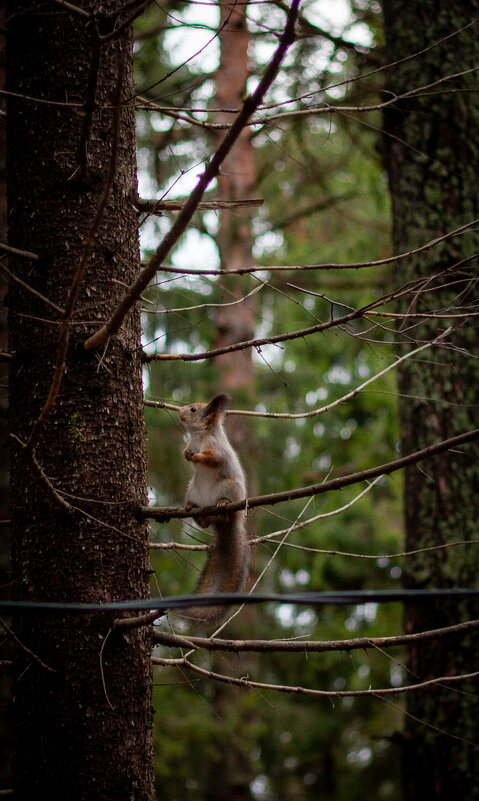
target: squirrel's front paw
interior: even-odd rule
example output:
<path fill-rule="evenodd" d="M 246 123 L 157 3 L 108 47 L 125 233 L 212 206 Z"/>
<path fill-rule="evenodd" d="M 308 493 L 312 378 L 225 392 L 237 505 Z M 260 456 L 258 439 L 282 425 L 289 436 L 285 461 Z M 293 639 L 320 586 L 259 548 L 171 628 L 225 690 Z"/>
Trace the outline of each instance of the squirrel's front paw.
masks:
<path fill-rule="evenodd" d="M 195 507 L 195 504 L 190 501 L 186 501 L 188 502 L 185 502 L 184 507 L 186 511 L 190 511 L 191 509 Z"/>
<path fill-rule="evenodd" d="M 216 506 L 220 508 L 225 506 L 231 503 L 231 499 L 226 497 L 222 497 L 216 502 Z"/>
<path fill-rule="evenodd" d="M 183 452 L 184 458 L 189 461 L 191 461 L 194 455 L 193 451 L 188 447 L 186 447 Z"/>

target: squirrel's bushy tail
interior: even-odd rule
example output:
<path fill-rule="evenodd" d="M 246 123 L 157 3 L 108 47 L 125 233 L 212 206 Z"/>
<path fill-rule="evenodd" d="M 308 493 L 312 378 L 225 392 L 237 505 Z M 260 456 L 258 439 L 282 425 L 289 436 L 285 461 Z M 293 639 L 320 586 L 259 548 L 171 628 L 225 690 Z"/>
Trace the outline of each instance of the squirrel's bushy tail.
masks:
<path fill-rule="evenodd" d="M 210 549 L 205 567 L 195 589 L 195 593 L 204 594 L 235 592 L 240 591 L 243 587 L 248 575 L 249 551 L 244 512 L 236 512 L 229 516 L 223 515 L 214 518 L 212 524 L 214 535 L 214 540 Z M 187 619 L 193 619 L 197 624 L 212 625 L 219 624 L 227 615 L 230 607 L 220 606 L 195 606 L 180 612 Z"/>

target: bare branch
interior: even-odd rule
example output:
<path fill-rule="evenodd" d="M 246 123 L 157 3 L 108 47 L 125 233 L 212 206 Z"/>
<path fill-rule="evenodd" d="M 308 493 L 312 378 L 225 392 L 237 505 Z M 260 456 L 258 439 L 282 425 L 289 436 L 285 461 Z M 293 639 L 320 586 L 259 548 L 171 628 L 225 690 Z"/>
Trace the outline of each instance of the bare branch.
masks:
<path fill-rule="evenodd" d="M 19 648 L 29 655 L 31 658 L 40 664 L 42 668 L 43 668 L 49 672 L 55 673 L 59 672 L 57 670 L 49 666 L 35 653 L 28 648 L 18 637 L 15 633 L 9 626 L 4 619 L 0 617 L 0 623 L 10 637 L 12 638 Z"/>
<path fill-rule="evenodd" d="M 401 94 L 391 97 L 385 101 L 367 105 L 345 105 L 323 102 L 313 105 L 272 114 L 265 114 L 253 117 L 246 124 L 250 126 L 267 126 L 290 119 L 306 117 L 313 115 L 336 113 L 342 115 L 355 114 L 363 114 L 380 111 L 393 106 L 400 101 L 410 98 L 418 98 L 431 93 L 429 90 L 448 81 L 456 80 L 478 71 L 479 66 L 475 66 L 466 70 L 444 76 L 431 83 L 418 86 Z M 143 100 L 137 107 L 145 110 L 149 108 L 165 115 L 208 130 L 230 130 L 231 123 L 215 123 L 203 121 L 186 114 L 184 110 L 178 111 L 170 107 L 159 106 L 153 101 Z M 315 92 L 293 98 L 278 105 L 285 105 L 289 103 L 296 103 L 315 94 L 323 94 L 330 90 L 348 83 L 363 79 L 366 75 L 362 75 L 323 88 Z M 442 90 L 441 94 L 446 94 L 449 90 Z M 451 92 L 455 93 L 458 89 L 452 89 Z"/>
<path fill-rule="evenodd" d="M 431 687 L 450 682 L 464 681 L 479 676 L 479 671 L 466 674 L 439 677 L 411 685 L 407 685 L 399 687 L 362 690 L 330 691 L 312 689 L 300 686 L 280 685 L 258 682 L 248 679 L 229 676 L 201 668 L 184 657 L 179 659 L 164 659 L 152 657 L 152 663 L 164 666 L 181 666 L 191 670 L 199 675 L 225 683 L 250 689 L 273 690 L 281 692 L 328 698 L 357 697 L 364 696 L 378 697 L 402 694 L 408 692 L 423 690 L 427 687 Z"/>
<path fill-rule="evenodd" d="M 22 250 L 11 246 L 5 243 L 0 243 L 0 250 L 12 255 L 23 257 L 27 259 L 34 260 L 38 260 L 38 254 L 33 253 L 29 251 Z"/>
<path fill-rule="evenodd" d="M 408 645 L 466 633 L 479 628 L 479 620 L 472 620 L 463 623 L 417 633 L 382 637 L 366 637 L 327 641 L 296 640 L 284 640 L 280 639 L 266 640 L 244 640 L 209 638 L 193 636 L 188 636 L 189 647 L 202 648 L 212 651 L 218 650 L 236 653 L 249 652 L 325 653 L 327 652 L 361 650 L 380 647 L 387 648 Z M 170 647 L 185 647 L 185 638 L 169 633 L 153 628 L 153 641 L 159 644 Z"/>
<path fill-rule="evenodd" d="M 142 308 L 142 311 L 149 314 L 164 315 L 181 313 L 210 308 L 218 309 L 237 305 L 243 303 L 263 289 L 266 285 L 262 283 L 246 295 L 233 301 L 222 303 L 206 303 L 180 308 L 167 308 L 158 310 L 154 309 Z M 144 403 L 147 405 L 153 405 L 146 402 Z"/>
<path fill-rule="evenodd" d="M 232 415 L 262 418 L 281 419 L 303 419 L 317 416 L 324 413 L 354 397 L 362 391 L 369 385 L 396 367 L 405 360 L 432 346 L 437 344 L 446 337 L 450 330 L 450 328 L 433 341 L 425 344 L 416 349 L 409 352 L 396 360 L 381 371 L 368 379 L 359 386 L 332 402 L 324 406 L 308 412 L 294 413 L 264 412 L 236 409 L 231 409 L 226 411 L 226 415 Z M 177 412 L 181 406 L 159 401 L 149 400 L 145 399 L 144 404 L 149 407 L 169 410 Z"/>
<path fill-rule="evenodd" d="M 388 463 L 317 484 L 267 495 L 259 496 L 228 504 L 223 507 L 226 513 L 289 501 L 322 494 L 382 475 L 386 475 L 472 441 L 479 439 L 479 428 L 478 428 L 427 447 L 423 449 Z M 216 506 L 212 506 L 188 510 L 175 507 L 148 507 L 142 506 L 139 511 L 143 517 L 165 522 L 171 519 L 179 519 L 197 516 L 210 516 L 218 513 Z"/>
<path fill-rule="evenodd" d="M 272 336 L 238 342 L 208 351 L 189 353 L 160 353 L 144 354 L 144 362 L 159 361 L 199 361 L 216 357 L 225 354 L 239 351 L 254 347 L 259 353 L 264 345 L 281 343 L 308 336 L 334 328 L 343 326 L 348 323 L 366 316 L 375 308 L 390 302 L 411 291 L 413 286 L 417 286 L 417 282 L 413 282 L 412 286 L 403 287 L 379 298 L 362 307 L 340 317 L 331 316 L 329 320 L 312 326 L 291 332 L 287 332 Z M 422 279 L 418 285 L 422 285 Z"/>
<path fill-rule="evenodd" d="M 473 228 L 479 224 L 479 217 L 470 222 L 441 236 L 434 239 L 422 246 L 405 252 L 380 259 L 366 262 L 346 263 L 321 263 L 313 265 L 257 265 L 228 270 L 228 275 L 236 274 L 243 275 L 258 272 L 278 272 L 312 271 L 333 270 L 360 269 L 387 265 L 419 254 L 429 250 L 444 242 Z M 164 272 L 186 275 L 224 275 L 223 271 L 216 269 L 191 269 L 176 267 L 169 265 L 162 265 L 160 269 Z"/>
<path fill-rule="evenodd" d="M 145 400 L 144 402 L 145 406 L 150 406 L 148 407 L 170 410 L 177 412 L 180 407 L 176 405 L 163 402 L 159 401 Z"/>
<path fill-rule="evenodd" d="M 170 542 L 149 543 L 149 548 L 153 550 L 155 549 L 162 550 L 174 550 L 197 551 L 205 551 L 210 549 L 210 546 L 206 544 L 196 545 L 186 544 L 173 541 L 168 541 Z"/>
<path fill-rule="evenodd" d="M 100 36 L 100 40 L 103 45 L 119 37 L 123 32 L 127 28 L 145 11 L 151 0 L 140 0 L 140 2 L 133 0 L 133 2 L 128 3 L 120 10 L 120 14 L 126 13 L 124 12 L 132 8 L 131 12 L 114 30 L 107 34 Z M 114 22 L 116 26 L 118 19 Z"/>
<path fill-rule="evenodd" d="M 88 19 L 92 17 L 91 13 L 82 8 L 78 6 L 74 5 L 66 0 L 53 0 L 54 3 L 64 8 L 74 14 L 82 17 Z"/>
<path fill-rule="evenodd" d="M 346 504 L 332 511 L 320 514 L 303 521 L 295 521 L 288 529 L 278 530 L 267 535 L 250 539 L 249 542 L 250 547 L 270 540 L 276 544 L 278 541 L 272 538 L 279 537 L 289 533 L 306 527 L 312 523 L 319 520 L 335 516 L 350 508 L 374 487 L 374 485 L 381 479 L 381 475 L 375 479 L 353 499 Z M 171 541 L 170 542 L 150 543 L 149 545 L 150 549 L 202 551 L 209 550 L 211 546 L 206 544 L 196 545 L 185 544 Z M 304 546 L 295 546 L 282 540 L 284 546 L 290 547 L 307 548 Z M 381 554 L 368 557 L 377 559 Z M 322 553 L 334 553 L 332 552 L 319 550 Z M 351 556 L 353 554 L 339 554 Z M 316 551 L 316 549 L 310 549 Z"/>
<path fill-rule="evenodd" d="M 141 615 L 127 618 L 118 618 L 113 623 L 112 630 L 122 629 L 123 630 L 136 628 L 151 624 L 160 616 L 166 613 L 154 610 Z"/>
<path fill-rule="evenodd" d="M 9 278 L 20 285 L 28 291 L 33 294 L 56 311 L 63 315 L 64 310 L 40 292 L 17 276 L 0 260 L 0 270 L 6 274 Z"/>
<path fill-rule="evenodd" d="M 450 330 L 449 329 L 432 342 L 427 343 L 405 354 L 352 390 L 334 401 L 322 407 L 307 412 L 297 413 L 286 413 L 260 412 L 245 410 L 228 410 L 228 414 L 234 414 L 252 417 L 261 417 L 279 419 L 302 419 L 314 417 L 329 411 L 339 405 L 355 397 L 369 385 L 400 365 L 401 363 L 428 348 L 439 344 L 440 341 L 446 337 Z"/>
<path fill-rule="evenodd" d="M 430 51 L 467 30 L 477 24 L 479 20 L 475 18 L 466 25 L 435 41 L 426 47 L 403 58 L 378 66 L 373 69 L 355 76 L 348 75 L 346 79 L 322 87 L 285 101 L 283 100 L 269 103 L 259 107 L 260 111 L 281 107 L 307 99 L 317 95 L 367 79 L 374 75 L 388 71 L 399 65 L 421 57 Z M 179 112 L 171 107 L 160 106 L 151 102 L 151 106 L 157 111 L 166 115 L 170 112 Z M 202 107 L 195 108 L 182 107 L 181 112 L 199 113 L 207 113 L 209 109 Z M 236 108 L 225 109 L 221 108 L 216 111 L 235 114 L 240 110 Z M 285 11 L 286 6 L 282 2 L 277 2 L 278 7 Z M 246 5 L 248 2 L 239 2 L 234 5 Z M 253 0 L 247 0 L 250 5 L 254 4 Z M 301 25 L 301 13 L 298 18 Z M 194 124 L 200 124 L 197 120 Z M 324 35 L 329 36 L 326 31 Z"/>
<path fill-rule="evenodd" d="M 479 539 L 472 539 L 470 540 L 458 540 L 434 546 L 393 553 L 382 553 L 370 554 L 354 552 L 348 552 L 331 549 L 324 549 L 292 543 L 284 543 L 284 547 L 296 549 L 310 553 L 317 553 L 325 555 L 359 559 L 373 560 L 384 559 L 388 560 L 393 559 L 406 558 L 421 553 L 438 551 L 460 546 L 479 545 Z M 273 544 L 279 541 L 273 538 L 279 536 L 282 532 L 275 532 L 270 535 L 265 535 L 250 541 L 251 546 L 252 545 L 270 540 Z M 315 518 L 305 521 L 305 526 L 316 519 L 320 519 L 323 515 L 319 515 Z M 172 545 L 182 548 L 181 544 L 175 543 L 170 543 Z M 197 546 L 197 549 L 201 548 L 204 549 L 210 546 Z M 302 524 L 298 524 L 295 529 L 300 528 Z M 153 546 L 149 547 L 159 547 L 159 545 Z M 327 512 L 324 517 L 328 516 Z"/>
<path fill-rule="evenodd" d="M 60 107 L 76 109 L 81 109 L 83 104 L 74 102 L 64 101 L 56 101 L 22 94 L 8 91 L 1 88 L 0 93 L 0 97 L 14 97 L 23 100 L 35 103 Z"/>
<path fill-rule="evenodd" d="M 325 102 L 321 103 L 316 106 L 277 113 L 273 115 L 266 115 L 263 117 L 255 117 L 250 123 L 251 125 L 258 124 L 269 124 L 287 119 L 307 116 L 324 113 L 337 113 L 341 114 L 348 113 L 367 113 L 381 111 L 394 105 L 400 101 L 407 99 L 420 97 L 423 92 L 444 83 L 479 71 L 479 66 L 473 66 L 475 67 L 442 77 L 431 83 L 419 86 L 412 89 L 399 95 L 395 95 L 385 101 L 365 106 L 343 105 L 330 104 Z"/>
<path fill-rule="evenodd" d="M 26 444 L 22 442 L 14 433 L 10 433 L 10 437 L 21 447 L 27 458 L 34 472 L 46 490 L 48 494 L 55 504 L 60 507 L 69 512 L 74 508 L 59 494 L 39 463 L 36 458 L 33 450 L 29 451 Z"/>
<path fill-rule="evenodd" d="M 188 200 L 166 200 L 144 199 L 138 198 L 133 201 L 135 206 L 139 211 L 146 212 L 150 214 L 160 214 L 164 211 L 181 211 Z M 197 204 L 196 210 L 210 210 L 252 207 L 259 207 L 263 205 L 264 199 L 225 200 L 201 201 Z"/>

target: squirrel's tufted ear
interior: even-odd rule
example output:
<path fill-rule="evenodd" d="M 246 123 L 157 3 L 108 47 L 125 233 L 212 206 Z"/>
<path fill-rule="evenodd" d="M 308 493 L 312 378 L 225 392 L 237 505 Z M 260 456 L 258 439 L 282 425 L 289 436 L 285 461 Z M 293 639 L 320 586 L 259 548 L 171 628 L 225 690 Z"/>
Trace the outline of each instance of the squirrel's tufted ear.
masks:
<path fill-rule="evenodd" d="M 212 399 L 203 409 L 203 416 L 208 417 L 225 411 L 229 406 L 231 402 L 231 397 L 226 394 L 219 394 Z"/>

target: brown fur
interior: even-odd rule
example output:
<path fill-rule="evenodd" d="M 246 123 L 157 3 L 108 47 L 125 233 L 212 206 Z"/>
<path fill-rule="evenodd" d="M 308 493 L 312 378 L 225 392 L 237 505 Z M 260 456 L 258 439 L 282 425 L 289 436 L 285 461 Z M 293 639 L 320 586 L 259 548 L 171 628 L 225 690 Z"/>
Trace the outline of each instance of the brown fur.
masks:
<path fill-rule="evenodd" d="M 223 428 L 224 413 L 230 399 L 225 395 L 217 395 L 208 403 L 198 403 L 183 407 L 179 411 L 179 416 L 191 437 L 189 445 L 183 451 L 185 458 L 193 464 L 194 474 L 189 484 L 185 501 L 185 508 L 190 509 L 197 506 L 217 506 L 219 511 L 225 504 L 246 498 L 246 486 L 244 474 L 237 455 L 230 443 Z M 199 594 L 222 592 L 235 592 L 241 590 L 246 580 L 248 571 L 248 544 L 244 511 L 230 513 L 220 512 L 212 517 L 195 516 L 194 519 L 203 529 L 211 525 L 213 529 L 213 543 L 209 550 L 206 564 L 195 590 Z M 219 606 L 209 607 L 199 606 L 183 611 L 184 616 L 206 625 L 218 624 L 226 615 L 229 608 Z"/>

